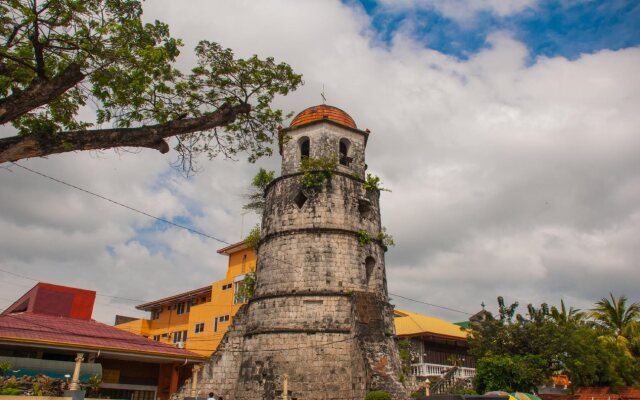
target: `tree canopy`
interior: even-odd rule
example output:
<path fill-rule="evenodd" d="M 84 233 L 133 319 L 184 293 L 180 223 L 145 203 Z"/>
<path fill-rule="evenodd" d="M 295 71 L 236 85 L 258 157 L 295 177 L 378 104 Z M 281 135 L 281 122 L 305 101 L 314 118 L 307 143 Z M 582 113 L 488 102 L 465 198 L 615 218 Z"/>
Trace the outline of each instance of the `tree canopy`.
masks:
<path fill-rule="evenodd" d="M 628 339 L 632 334 L 633 329 L 640 318 L 640 303 L 637 302 L 627 305 L 628 300 L 626 296 L 621 296 L 617 298 L 610 292 L 610 299 L 604 298 L 596 302 L 596 306 L 591 313 L 592 318 L 603 326 L 617 336 L 622 336 Z"/>
<path fill-rule="evenodd" d="M 166 154 L 170 147 L 165 139 L 175 137 L 174 145 L 183 167 L 188 170 L 193 167 L 194 156 L 205 152 L 210 158 L 222 154 L 229 157 L 245 151 L 251 160 L 271 153 L 270 145 L 277 137 L 277 128 L 286 115 L 271 105 L 275 95 L 286 95 L 303 82 L 286 63 L 276 63 L 273 58 L 260 59 L 256 56 L 246 59 L 237 59 L 231 50 L 209 41 L 201 41 L 195 49 L 197 64 L 188 74 L 178 70 L 174 65 L 182 43 L 170 35 L 168 26 L 161 22 L 143 23 L 140 0 L 0 0 L 0 125 L 12 123 L 19 135 L 0 139 L 0 163 L 73 151 L 125 147 L 152 148 Z M 97 118 L 92 122 L 83 121 L 78 115 L 85 105 L 95 110 Z"/>
<path fill-rule="evenodd" d="M 633 311 L 633 305 L 625 307 L 626 297 L 615 298 L 612 294 L 609 306 L 603 305 L 604 299 L 597 303 L 592 315 L 596 317 L 593 321 L 586 318 L 587 314 L 571 307 L 567 309 L 562 300 L 560 309 L 543 304 L 539 307 L 528 305 L 525 315 L 517 313 L 518 303 L 506 305 L 502 297 L 498 297 L 498 314 L 484 321 L 471 323 L 469 330 L 470 353 L 478 359 L 475 387 L 480 393 L 491 390 L 528 390 L 545 382 L 554 373 L 567 374 L 575 387 L 586 386 L 615 386 L 640 384 L 640 354 L 637 346 L 640 341 L 637 328 L 638 317 Z M 600 315 L 604 307 L 611 312 L 607 312 L 608 317 L 628 315 L 624 311 L 631 312 L 628 318 L 617 318 L 627 321 L 627 336 L 617 336 L 618 324 L 610 323 L 611 318 Z"/>

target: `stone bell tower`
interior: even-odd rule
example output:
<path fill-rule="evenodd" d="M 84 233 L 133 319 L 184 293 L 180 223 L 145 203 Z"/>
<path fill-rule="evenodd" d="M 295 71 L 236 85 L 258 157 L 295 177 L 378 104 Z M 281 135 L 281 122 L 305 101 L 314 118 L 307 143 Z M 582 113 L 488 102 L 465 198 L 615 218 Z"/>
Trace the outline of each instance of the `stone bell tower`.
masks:
<path fill-rule="evenodd" d="M 284 390 L 288 399 L 363 399 L 368 391 L 377 389 L 389 391 L 394 398 L 406 398 L 406 391 L 400 380 L 400 361 L 394 335 L 392 308 L 388 302 L 383 243 L 377 239 L 381 231 L 378 190 L 364 188 L 365 150 L 369 133 L 358 129 L 353 119 L 342 110 L 325 104 L 303 110 L 281 134 L 282 175 L 271 183 L 265 191 L 266 206 L 264 210 L 256 273 L 255 295 L 236 315 L 232 325 L 217 351 L 199 373 L 195 396 L 213 392 L 227 399 L 282 399 Z M 338 162 L 334 174 L 324 178 L 319 186 L 310 188 L 302 184 L 301 160 L 305 157 L 334 159 Z"/>

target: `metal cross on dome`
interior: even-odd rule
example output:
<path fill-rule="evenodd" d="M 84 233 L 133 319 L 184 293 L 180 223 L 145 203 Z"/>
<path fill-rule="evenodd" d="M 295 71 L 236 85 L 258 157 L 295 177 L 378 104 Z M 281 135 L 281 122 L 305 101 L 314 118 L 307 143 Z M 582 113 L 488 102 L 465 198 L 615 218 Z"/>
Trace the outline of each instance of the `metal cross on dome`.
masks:
<path fill-rule="evenodd" d="M 326 103 L 325 88 L 323 83 L 323 85 L 321 95 L 322 99 L 322 103 L 324 104 Z"/>

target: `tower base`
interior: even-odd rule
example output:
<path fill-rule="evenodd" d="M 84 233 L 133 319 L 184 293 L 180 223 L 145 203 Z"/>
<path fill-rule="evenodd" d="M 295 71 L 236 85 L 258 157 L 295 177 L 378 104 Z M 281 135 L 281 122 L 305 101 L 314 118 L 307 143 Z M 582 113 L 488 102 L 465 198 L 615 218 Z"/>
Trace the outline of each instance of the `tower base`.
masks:
<path fill-rule="evenodd" d="M 197 387 L 193 391 L 190 380 L 172 397 L 177 400 L 192 396 L 202 397 L 211 392 L 218 398 L 229 400 L 324 399 L 363 399 L 370 390 L 383 390 L 389 392 L 393 399 L 406 399 L 408 393 L 401 380 L 401 366 L 397 343 L 389 328 L 393 326 L 392 306 L 370 293 L 364 292 L 345 293 L 351 306 L 350 329 L 330 331 L 314 331 L 288 330 L 265 332 L 248 331 L 252 302 L 244 306 L 237 312 L 232 324 L 215 353 L 199 372 Z M 287 397 L 283 396 L 283 390 L 287 390 Z"/>

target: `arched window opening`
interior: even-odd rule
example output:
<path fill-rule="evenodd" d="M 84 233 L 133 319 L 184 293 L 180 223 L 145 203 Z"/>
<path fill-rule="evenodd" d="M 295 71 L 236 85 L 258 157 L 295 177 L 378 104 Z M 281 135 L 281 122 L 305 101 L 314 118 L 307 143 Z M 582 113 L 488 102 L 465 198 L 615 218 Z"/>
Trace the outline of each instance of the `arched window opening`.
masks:
<path fill-rule="evenodd" d="M 300 139 L 300 152 L 301 158 L 304 157 L 309 157 L 310 155 L 310 142 L 309 138 L 305 137 L 304 137 Z"/>
<path fill-rule="evenodd" d="M 370 256 L 365 259 L 366 284 L 369 285 L 371 278 L 373 274 L 376 263 L 375 259 Z"/>
<path fill-rule="evenodd" d="M 350 142 L 346 139 L 341 139 L 339 143 L 339 161 L 341 165 L 349 166 L 352 160 L 352 159 L 349 155 Z"/>
<path fill-rule="evenodd" d="M 363 198 L 359 199 L 358 200 L 358 210 L 362 218 L 368 218 L 372 215 L 371 214 L 372 205 L 370 200 Z"/>

